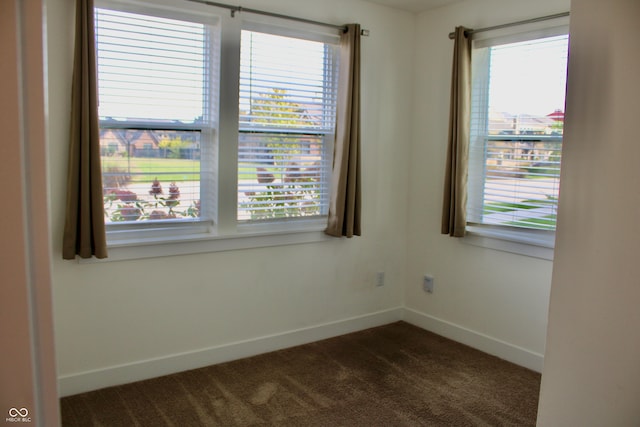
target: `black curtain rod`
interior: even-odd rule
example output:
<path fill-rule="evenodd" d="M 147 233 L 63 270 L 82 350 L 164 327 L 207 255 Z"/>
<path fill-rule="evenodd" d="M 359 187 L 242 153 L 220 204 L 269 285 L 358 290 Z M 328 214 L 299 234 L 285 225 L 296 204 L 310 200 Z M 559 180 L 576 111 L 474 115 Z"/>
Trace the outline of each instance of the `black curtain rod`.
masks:
<path fill-rule="evenodd" d="M 569 16 L 571 12 L 563 12 L 561 13 L 535 18 L 504 24 L 478 29 L 470 29 L 464 32 L 468 36 L 476 33 L 505 28 L 532 23 L 554 19 Z M 455 32 L 449 33 L 449 38 L 452 39 L 455 37 Z"/>
<path fill-rule="evenodd" d="M 300 22 L 322 26 L 346 31 L 346 27 L 342 25 L 331 24 L 323 22 L 281 14 L 239 6 L 237 6 L 205 0 L 188 0 L 188 1 L 227 9 L 231 11 L 231 16 L 234 17 L 236 12 L 247 12 L 272 17 L 290 20 Z M 370 31 L 364 29 L 360 31 L 362 36 L 368 36 Z"/>

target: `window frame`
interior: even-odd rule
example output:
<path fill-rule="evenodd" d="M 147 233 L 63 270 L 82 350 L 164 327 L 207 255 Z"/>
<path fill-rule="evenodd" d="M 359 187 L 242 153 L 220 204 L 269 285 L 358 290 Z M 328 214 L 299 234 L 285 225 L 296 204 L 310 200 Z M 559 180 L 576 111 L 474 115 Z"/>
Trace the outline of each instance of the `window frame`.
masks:
<path fill-rule="evenodd" d="M 118 223 L 110 222 L 105 223 L 108 249 L 115 248 L 125 245 L 144 244 L 151 242 L 171 241 L 180 236 L 190 239 L 198 235 L 206 235 L 214 230 L 217 217 L 214 206 L 209 205 L 204 208 L 205 216 L 193 219 L 183 219 L 179 221 L 161 220 Z M 218 98 L 216 91 L 219 69 L 211 57 L 208 66 L 207 84 L 208 89 L 204 94 L 209 101 L 203 112 L 207 115 L 201 123 L 174 123 L 163 121 L 154 126 L 152 121 L 136 120 L 121 122 L 110 120 L 99 120 L 100 130 L 187 131 L 199 132 L 201 139 L 202 158 L 201 163 L 213 161 L 218 143 L 219 120 L 211 113 L 219 108 L 215 103 Z M 106 9 L 197 23 L 206 26 L 210 44 L 212 38 L 220 38 L 220 31 L 215 31 L 221 27 L 221 16 L 210 10 L 197 10 L 201 8 L 178 8 L 173 4 L 163 0 L 154 3 L 134 2 L 119 0 L 97 0 L 95 4 L 96 9 Z M 201 193 L 213 193 L 215 181 L 201 178 L 200 185 L 204 188 Z"/>
<path fill-rule="evenodd" d="M 169 0 L 158 0 L 154 2 L 119 0 L 96 0 L 96 8 L 105 8 L 137 13 L 157 14 L 163 17 L 201 22 L 203 18 L 194 21 L 193 16 L 203 15 L 219 20 L 220 38 L 218 82 L 226 82 L 219 85 L 217 96 L 219 106 L 216 117 L 211 120 L 211 164 L 215 171 L 208 194 L 213 198 L 214 207 L 210 208 L 211 218 L 203 220 L 182 220 L 178 223 L 170 221 L 154 221 L 150 224 L 135 222 L 120 224 L 107 224 L 107 240 L 109 258 L 92 262 L 101 262 L 232 250 L 325 241 L 329 239 L 323 232 L 327 224 L 327 216 L 256 222 L 250 221 L 240 222 L 237 217 L 238 204 L 237 191 L 238 180 L 239 100 L 240 50 L 240 36 L 243 29 L 269 29 L 285 35 L 325 41 L 332 40 L 337 44 L 340 32 L 319 25 L 295 22 L 280 18 L 268 17 L 244 13 L 231 17 L 226 9 L 194 3 L 184 4 L 179 8 Z"/>
<path fill-rule="evenodd" d="M 555 243 L 555 230 L 546 230 L 530 229 L 521 227 L 474 223 L 467 219 L 466 236 L 462 239 L 463 243 L 476 246 L 548 260 L 553 260 Z M 569 34 L 569 16 L 554 19 L 483 32 L 474 33 L 472 43 L 472 56 L 477 53 L 479 48 L 490 46 L 540 39 L 547 37 Z M 472 91 L 488 89 L 488 69 L 477 72 L 474 77 L 478 81 L 472 81 Z M 469 199 L 476 197 L 472 192 L 473 183 L 468 182 Z M 484 186 L 481 182 L 476 186 Z M 474 148 L 470 146 L 470 152 Z M 485 167 L 481 164 L 480 169 Z M 479 163 L 484 163 L 478 159 Z"/>
<path fill-rule="evenodd" d="M 331 130 L 322 125 L 319 129 L 310 127 L 298 129 L 278 128 L 267 126 L 253 126 L 249 124 L 242 125 L 239 120 L 238 135 L 238 143 L 243 135 L 260 134 L 265 135 L 272 134 L 277 135 L 284 134 L 316 137 L 322 139 L 322 164 L 320 170 L 320 175 L 323 179 L 320 184 L 326 187 L 325 199 L 319 215 L 305 217 L 264 219 L 260 220 L 245 220 L 237 219 L 238 231 L 252 232 L 275 228 L 286 228 L 287 223 L 302 223 L 326 225 L 328 218 L 328 211 L 330 192 L 332 156 L 334 147 L 336 116 L 333 117 Z M 323 74 L 325 79 L 323 89 L 325 97 L 328 92 L 333 92 L 337 100 L 339 43 L 341 39 L 337 31 L 327 32 L 326 28 L 294 22 L 281 22 L 279 26 L 274 24 L 274 20 L 260 15 L 252 16 L 242 21 L 241 31 L 254 32 L 279 36 L 296 38 L 333 45 L 332 57 L 329 61 L 333 69 L 327 69 L 327 62 L 325 58 Z"/>

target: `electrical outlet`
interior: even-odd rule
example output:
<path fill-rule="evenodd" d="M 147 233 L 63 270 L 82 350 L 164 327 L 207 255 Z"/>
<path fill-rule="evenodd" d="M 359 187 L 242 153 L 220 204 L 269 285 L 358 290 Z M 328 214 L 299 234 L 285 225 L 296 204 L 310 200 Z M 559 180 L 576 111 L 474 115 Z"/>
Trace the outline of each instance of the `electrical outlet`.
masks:
<path fill-rule="evenodd" d="M 380 272 L 376 273 L 376 285 L 377 287 L 381 287 L 385 285 L 385 273 L 383 272 Z"/>
<path fill-rule="evenodd" d="M 423 288 L 425 292 L 429 293 L 433 293 L 434 289 L 434 277 L 430 275 L 425 275 L 424 277 L 423 284 Z"/>

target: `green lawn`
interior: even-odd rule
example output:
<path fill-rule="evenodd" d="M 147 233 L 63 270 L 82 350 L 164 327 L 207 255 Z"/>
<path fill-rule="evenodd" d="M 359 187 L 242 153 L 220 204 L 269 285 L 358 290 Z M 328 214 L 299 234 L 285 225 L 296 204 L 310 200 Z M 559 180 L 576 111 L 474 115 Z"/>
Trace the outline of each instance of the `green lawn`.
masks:
<path fill-rule="evenodd" d="M 537 207 L 527 204 L 519 203 L 495 202 L 485 204 L 484 209 L 484 213 L 487 214 L 502 212 L 510 212 L 518 210 L 527 209 L 532 209 Z"/>
<path fill-rule="evenodd" d="M 129 159 L 125 158 L 111 157 L 102 157 L 102 168 L 103 174 L 130 175 L 130 183 L 151 183 L 156 177 L 162 182 L 177 182 L 196 181 L 200 179 L 200 160 L 162 158 L 149 158 L 133 157 Z M 256 181 L 256 167 L 264 166 L 261 164 L 256 164 L 256 166 L 245 164 L 239 168 L 239 177 L 244 180 L 249 180 Z M 265 168 L 270 172 L 274 173 L 277 177 L 277 168 Z"/>
<path fill-rule="evenodd" d="M 484 214 L 488 214 L 502 212 L 510 212 L 518 210 L 529 209 L 534 209 L 543 207 L 545 205 L 550 205 L 555 203 L 555 200 L 551 199 L 543 200 L 540 199 L 536 200 L 530 199 L 528 200 L 523 200 L 519 203 L 503 202 L 494 202 L 485 204 L 484 209 Z"/>
<path fill-rule="evenodd" d="M 141 158 L 133 157 L 128 159 L 124 158 L 102 157 L 102 163 L 103 173 L 116 173 L 126 175 L 130 175 L 130 181 L 134 183 L 150 183 L 157 177 L 160 181 L 165 182 L 192 181 L 199 180 L 200 166 L 200 160 L 161 158 Z"/>
<path fill-rule="evenodd" d="M 542 217 L 521 219 L 521 220 L 505 223 L 508 225 L 512 225 L 531 228 L 542 229 L 555 229 L 556 223 L 556 215 L 548 215 Z"/>
<path fill-rule="evenodd" d="M 497 202 L 486 204 L 484 208 L 484 214 L 513 212 L 519 210 L 525 210 L 538 208 L 546 204 L 552 204 L 553 200 L 523 200 L 522 203 Z M 554 214 L 537 217 L 526 218 L 515 221 L 506 222 L 503 224 L 538 229 L 554 229 L 556 225 L 556 215 Z M 538 206 L 533 205 L 535 202 Z"/>

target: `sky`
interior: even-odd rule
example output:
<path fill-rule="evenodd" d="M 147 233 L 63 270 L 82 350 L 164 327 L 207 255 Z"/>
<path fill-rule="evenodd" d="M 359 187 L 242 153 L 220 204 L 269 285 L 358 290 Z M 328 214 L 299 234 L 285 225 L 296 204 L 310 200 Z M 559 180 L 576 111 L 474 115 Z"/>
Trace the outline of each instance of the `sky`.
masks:
<path fill-rule="evenodd" d="M 203 107 L 206 94 L 203 82 L 206 78 L 206 71 L 203 64 L 208 58 L 204 48 L 210 33 L 205 25 L 201 24 L 103 9 L 97 9 L 97 27 L 96 25 L 99 83 L 99 115 L 103 117 L 191 121 L 203 115 Z"/>
<path fill-rule="evenodd" d="M 490 86 L 489 102 L 491 111 L 504 112 L 514 114 L 548 115 L 557 109 L 564 111 L 564 102 L 566 86 L 567 52 L 568 36 L 557 36 L 534 42 L 522 42 L 492 47 L 491 57 Z"/>
<path fill-rule="evenodd" d="M 215 97 L 218 83 L 212 70 L 205 65 L 217 46 L 216 31 L 202 24 L 97 8 L 97 42 L 100 97 L 99 113 L 100 117 L 161 120 L 191 122 L 206 113 L 208 95 Z M 323 95 L 324 63 L 326 57 L 323 43 L 255 32 L 243 31 L 242 41 L 240 110 L 249 111 L 249 98 L 272 92 L 272 87 L 283 88 L 301 104 L 315 103 Z"/>

